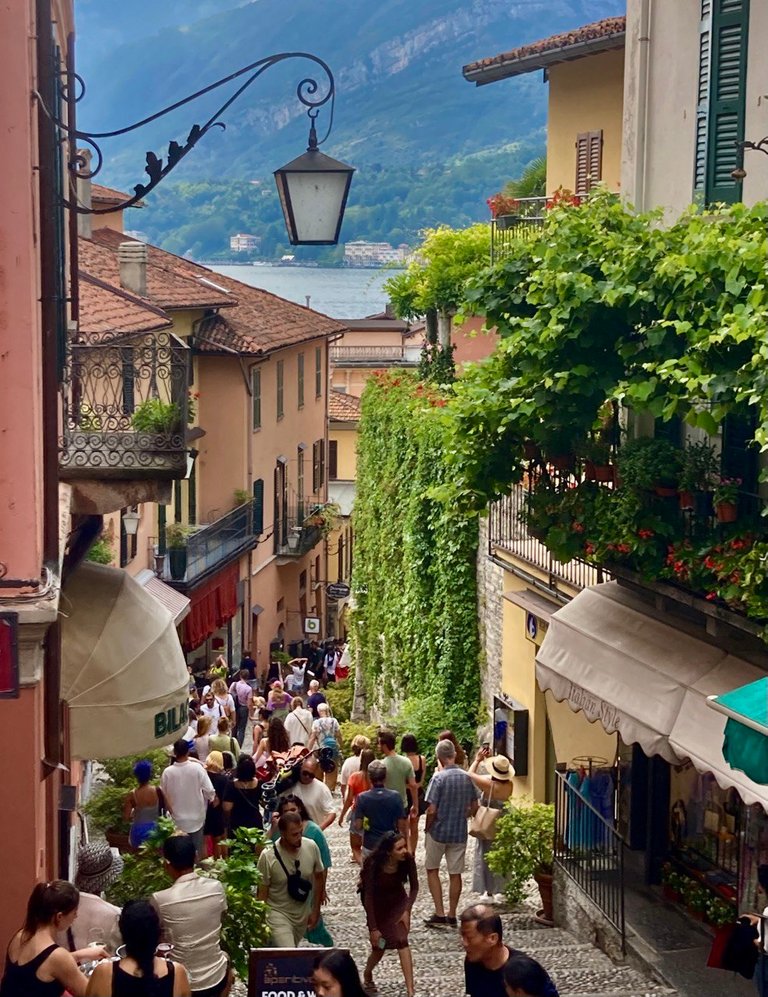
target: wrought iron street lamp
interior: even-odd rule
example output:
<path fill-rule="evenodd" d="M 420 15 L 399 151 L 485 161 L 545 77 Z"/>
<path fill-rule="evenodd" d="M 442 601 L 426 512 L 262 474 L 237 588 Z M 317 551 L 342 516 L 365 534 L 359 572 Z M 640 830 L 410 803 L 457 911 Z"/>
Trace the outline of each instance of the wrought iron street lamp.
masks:
<path fill-rule="evenodd" d="M 241 77 L 246 77 L 234 93 L 201 125 L 193 124 L 183 145 L 171 140 L 165 159 L 147 151 L 145 171 L 150 182 L 135 185 L 134 194 L 120 203 L 101 208 L 81 204 L 74 198 L 66 202 L 67 207 L 79 214 L 104 214 L 133 206 L 157 186 L 212 128 L 226 128 L 220 118 L 243 92 L 269 68 L 290 59 L 307 59 L 321 68 L 327 79 L 321 84 L 315 79 L 307 77 L 299 82 L 296 92 L 299 102 L 306 107 L 310 122 L 308 151 L 274 173 L 291 245 L 322 245 L 337 244 L 354 168 L 328 157 L 318 149 L 330 135 L 335 99 L 335 80 L 328 65 L 316 55 L 303 52 L 288 52 L 269 56 L 250 64 L 198 91 L 129 126 L 109 132 L 87 132 L 69 126 L 45 109 L 53 121 L 79 145 L 85 144 L 93 151 L 91 159 L 77 153 L 68 164 L 74 178 L 91 179 L 100 172 L 104 160 L 99 141 L 130 133 Z M 68 73 L 64 96 L 74 104 L 85 95 L 84 79 L 74 73 Z M 322 139 L 318 141 L 315 124 L 320 109 L 327 104 L 330 112 L 329 125 Z"/>

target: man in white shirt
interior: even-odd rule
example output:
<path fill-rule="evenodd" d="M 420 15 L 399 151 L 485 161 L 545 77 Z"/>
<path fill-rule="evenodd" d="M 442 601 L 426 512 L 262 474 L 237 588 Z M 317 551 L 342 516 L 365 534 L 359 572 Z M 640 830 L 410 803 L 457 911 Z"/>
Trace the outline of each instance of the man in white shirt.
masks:
<path fill-rule="evenodd" d="M 324 830 L 334 823 L 336 816 L 332 794 L 326 785 L 316 777 L 319 762 L 313 757 L 308 757 L 302 764 L 299 781 L 286 791 L 291 792 L 302 800 L 312 820 Z"/>
<path fill-rule="evenodd" d="M 171 814 L 177 827 L 191 836 L 195 845 L 197 856 L 202 857 L 203 829 L 208 803 L 214 799 L 215 791 L 210 779 L 204 767 L 191 761 L 188 756 L 190 747 L 185 740 L 180 739 L 173 744 L 174 762 L 163 771 L 160 787 L 164 796 L 167 808 Z"/>
<path fill-rule="evenodd" d="M 221 920 L 227 908 L 224 888 L 220 882 L 197 874 L 194 870 L 195 846 L 190 835 L 172 835 L 165 842 L 163 848 L 166 870 L 174 882 L 173 886 L 153 894 L 151 901 L 158 911 L 163 931 L 164 940 L 173 944 L 173 957 L 184 965 L 188 973 L 193 997 L 227 997 L 232 983 L 227 957 L 220 947 Z"/>
<path fill-rule="evenodd" d="M 313 719 L 311 711 L 305 708 L 302 698 L 298 696 L 291 700 L 289 715 L 285 717 L 283 722 L 289 737 L 290 745 L 297 744 L 306 745 L 311 734 L 312 730 Z"/>

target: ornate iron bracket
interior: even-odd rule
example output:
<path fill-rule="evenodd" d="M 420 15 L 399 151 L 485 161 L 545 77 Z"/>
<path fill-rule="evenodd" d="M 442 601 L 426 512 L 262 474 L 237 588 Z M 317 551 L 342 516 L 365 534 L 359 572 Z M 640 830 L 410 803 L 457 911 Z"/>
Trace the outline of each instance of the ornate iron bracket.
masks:
<path fill-rule="evenodd" d="M 753 142 L 747 140 L 736 143 L 738 151 L 737 166 L 731 173 L 732 179 L 738 182 L 743 181 L 747 175 L 744 166 L 744 151 L 760 151 L 768 156 L 768 135 L 757 142 Z"/>
<path fill-rule="evenodd" d="M 327 89 L 314 78 L 306 77 L 298 83 L 296 90 L 298 100 L 306 107 L 310 122 L 310 147 L 314 148 L 326 141 L 332 128 L 335 97 L 335 81 L 329 66 L 317 56 L 303 52 L 288 52 L 268 56 L 248 65 L 145 118 L 128 126 L 108 132 L 88 132 L 73 128 L 57 118 L 43 103 L 39 94 L 35 94 L 47 114 L 56 125 L 76 142 L 89 146 L 95 153 L 95 165 L 91 164 L 81 155 L 75 155 L 67 165 L 74 178 L 91 179 L 101 171 L 104 159 L 98 140 L 113 138 L 134 131 L 243 76 L 248 76 L 237 89 L 211 116 L 203 125 L 193 124 L 183 145 L 173 140 L 169 142 L 165 160 L 151 151 L 147 151 L 145 171 L 150 182 L 135 184 L 134 195 L 119 204 L 104 208 L 85 207 L 75 200 L 64 202 L 69 209 L 81 214 L 104 214 L 132 206 L 155 188 L 212 128 L 226 129 L 224 122 L 218 120 L 251 84 L 273 66 L 290 59 L 307 59 L 321 68 L 327 77 Z M 60 85 L 63 98 L 78 103 L 85 94 L 85 83 L 78 74 L 68 73 Z M 315 131 L 315 120 L 321 107 L 330 102 L 330 119 L 324 138 L 318 142 Z M 70 93 L 70 84 L 73 79 L 77 92 Z"/>

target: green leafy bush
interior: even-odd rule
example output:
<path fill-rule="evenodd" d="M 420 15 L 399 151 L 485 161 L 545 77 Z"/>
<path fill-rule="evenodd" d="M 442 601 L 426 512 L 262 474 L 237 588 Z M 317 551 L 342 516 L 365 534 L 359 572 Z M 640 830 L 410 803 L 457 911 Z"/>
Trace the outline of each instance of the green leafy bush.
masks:
<path fill-rule="evenodd" d="M 334 683 L 330 683 L 324 692 L 328 703 L 331 708 L 334 717 L 341 723 L 349 721 L 352 710 L 354 697 L 354 680 L 350 677 Z"/>
<path fill-rule="evenodd" d="M 139 760 L 149 760 L 153 767 L 153 774 L 152 783 L 157 784 L 164 769 L 170 762 L 170 755 L 164 749 L 157 749 L 138 754 L 118 758 L 100 759 L 99 762 L 112 782 L 123 787 L 132 788 L 136 785 L 136 779 L 133 773 L 133 767 Z"/>
<path fill-rule="evenodd" d="M 348 755 L 351 751 L 350 746 L 354 737 L 360 735 L 367 737 L 369 740 L 373 749 L 376 750 L 377 732 L 379 728 L 377 724 L 350 720 L 340 723 L 341 734 L 344 746 L 344 753 Z"/>
<path fill-rule="evenodd" d="M 131 824 L 123 819 L 123 802 L 129 790 L 128 786 L 109 783 L 102 786 L 95 790 L 81 808 L 88 819 L 88 825 L 91 832 L 97 831 L 102 833 L 111 830 L 121 833 L 128 833 Z"/>
<path fill-rule="evenodd" d="M 554 805 L 521 800 L 515 803 L 508 802 L 496 825 L 497 829 L 492 848 L 487 857 L 489 868 L 506 878 L 505 895 L 511 904 L 519 903 L 525 898 L 527 880 L 539 873 L 551 873 L 553 868 L 554 824 Z"/>
<path fill-rule="evenodd" d="M 112 544 L 108 538 L 101 536 L 91 546 L 86 556 L 87 561 L 104 565 L 110 565 L 113 560 Z"/>
<path fill-rule="evenodd" d="M 159 434 L 174 432 L 180 430 L 181 416 L 180 408 L 176 403 L 166 402 L 156 398 L 152 398 L 144 401 L 137 406 L 131 418 L 132 427 L 140 432 Z"/>

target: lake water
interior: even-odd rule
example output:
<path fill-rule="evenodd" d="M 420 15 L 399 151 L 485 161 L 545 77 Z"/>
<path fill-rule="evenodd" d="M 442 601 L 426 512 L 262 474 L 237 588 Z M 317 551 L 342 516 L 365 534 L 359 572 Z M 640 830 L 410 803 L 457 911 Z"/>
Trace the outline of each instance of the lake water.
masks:
<path fill-rule="evenodd" d="M 242 282 L 268 291 L 288 300 L 306 305 L 308 295 L 311 308 L 334 318 L 345 319 L 362 318 L 384 310 L 387 296 L 383 289 L 384 282 L 393 275 L 393 270 L 381 269 L 286 267 L 273 265 L 255 266 L 216 266 L 210 268 Z"/>

